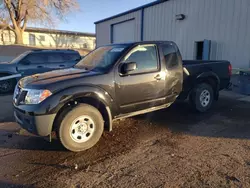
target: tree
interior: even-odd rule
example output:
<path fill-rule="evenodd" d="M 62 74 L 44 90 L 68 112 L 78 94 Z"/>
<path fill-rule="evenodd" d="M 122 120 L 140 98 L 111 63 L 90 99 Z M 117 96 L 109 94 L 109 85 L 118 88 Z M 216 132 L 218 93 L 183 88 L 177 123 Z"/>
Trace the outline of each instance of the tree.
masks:
<path fill-rule="evenodd" d="M 23 44 L 23 32 L 25 31 L 27 23 L 31 23 L 33 22 L 45 25 L 46 24 L 53 25 L 59 20 L 64 19 L 67 14 L 72 11 L 78 9 L 78 5 L 77 0 L 0 0 L 0 24 L 4 26 L 15 33 L 15 44 Z"/>

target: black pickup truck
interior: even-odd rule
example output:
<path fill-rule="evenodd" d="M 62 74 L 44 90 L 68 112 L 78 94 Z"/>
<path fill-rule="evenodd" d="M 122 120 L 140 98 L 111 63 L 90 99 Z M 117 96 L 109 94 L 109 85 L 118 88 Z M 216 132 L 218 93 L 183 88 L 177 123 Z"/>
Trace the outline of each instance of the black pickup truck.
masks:
<path fill-rule="evenodd" d="M 24 128 L 30 132 L 42 136 L 50 136 L 52 131 L 55 131 L 62 145 L 69 150 L 74 151 L 80 151 L 88 149 L 96 144 L 102 135 L 104 129 L 111 131 L 113 120 L 137 115 L 169 107 L 178 98 L 183 100 L 187 98 L 197 111 L 204 112 L 210 108 L 214 100 L 218 99 L 220 90 L 226 87 L 229 83 L 231 72 L 231 64 L 227 61 L 182 61 L 180 53 L 176 44 L 172 42 L 163 42 L 140 42 L 121 44 L 114 44 L 100 47 L 89 54 L 73 68 L 49 72 L 26 77 L 20 80 L 16 86 L 13 98 L 14 110 L 14 114 L 17 122 Z"/>

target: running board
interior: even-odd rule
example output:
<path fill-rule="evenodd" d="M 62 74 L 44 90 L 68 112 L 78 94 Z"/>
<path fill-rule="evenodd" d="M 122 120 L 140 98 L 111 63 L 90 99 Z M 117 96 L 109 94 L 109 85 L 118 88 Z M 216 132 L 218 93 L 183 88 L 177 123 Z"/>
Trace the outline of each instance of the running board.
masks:
<path fill-rule="evenodd" d="M 134 116 L 143 114 L 159 110 L 169 107 L 172 103 L 168 103 L 170 104 L 165 104 L 160 106 L 148 108 L 148 109 L 137 111 L 130 113 L 123 114 L 116 116 L 115 116 L 113 120 L 121 119 Z"/>

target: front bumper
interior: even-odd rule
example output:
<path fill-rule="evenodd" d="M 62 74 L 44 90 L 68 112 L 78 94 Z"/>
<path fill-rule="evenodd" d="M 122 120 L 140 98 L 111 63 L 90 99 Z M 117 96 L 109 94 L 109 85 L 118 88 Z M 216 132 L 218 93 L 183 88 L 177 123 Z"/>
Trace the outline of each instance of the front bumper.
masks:
<path fill-rule="evenodd" d="M 15 118 L 17 123 L 21 125 L 20 126 L 29 132 L 40 136 L 47 136 L 51 133 L 53 125 L 54 119 L 55 121 L 56 114 L 42 115 L 31 115 L 28 113 L 22 110 L 20 110 L 16 108 L 14 108 L 14 116 Z"/>

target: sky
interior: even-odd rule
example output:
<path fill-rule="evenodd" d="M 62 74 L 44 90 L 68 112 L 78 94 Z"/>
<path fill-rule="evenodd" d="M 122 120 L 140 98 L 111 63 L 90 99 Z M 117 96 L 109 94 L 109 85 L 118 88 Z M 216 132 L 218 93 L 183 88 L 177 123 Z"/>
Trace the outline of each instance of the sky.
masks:
<path fill-rule="evenodd" d="M 95 33 L 95 27 L 94 22 L 123 12 L 137 7 L 154 1 L 156 0 L 78 0 L 78 1 L 80 5 L 80 10 L 69 15 L 68 14 L 67 20 L 66 22 L 62 22 L 56 25 L 56 29 L 68 30 L 73 31 L 86 32 Z"/>

